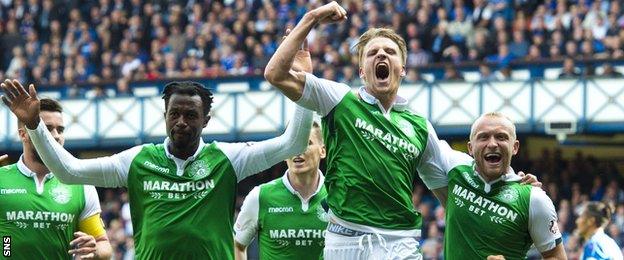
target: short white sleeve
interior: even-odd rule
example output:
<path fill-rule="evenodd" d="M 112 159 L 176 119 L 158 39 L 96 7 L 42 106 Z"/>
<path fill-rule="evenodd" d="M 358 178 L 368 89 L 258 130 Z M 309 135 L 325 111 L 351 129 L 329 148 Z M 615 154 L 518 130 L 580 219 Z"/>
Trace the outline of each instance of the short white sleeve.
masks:
<path fill-rule="evenodd" d="M 296 103 L 301 106 L 318 112 L 321 117 L 326 116 L 343 98 L 350 90 L 350 87 L 345 84 L 340 83 L 316 77 L 312 74 L 306 73 L 305 83 L 302 96 Z"/>
<path fill-rule="evenodd" d="M 561 239 L 561 234 L 558 228 L 557 214 L 554 206 L 551 200 L 541 188 L 536 187 L 532 187 L 530 196 L 529 213 L 529 222 L 528 226 L 531 237 L 538 251 L 543 252 L 548 251 L 556 247 L 557 243 L 557 239 Z"/>
<path fill-rule="evenodd" d="M 98 195 L 96 190 L 94 186 L 88 185 L 84 185 L 83 188 L 84 188 L 85 206 L 83 210 L 80 215 L 80 220 L 83 220 L 96 214 L 101 212 L 101 210 Z"/>
<path fill-rule="evenodd" d="M 427 120 L 428 134 L 427 143 L 422 155 L 420 163 L 418 167 L 418 172 L 425 185 L 431 190 L 441 188 L 448 185 L 448 172 L 458 165 L 463 164 L 469 164 L 472 162 L 472 158 L 467 154 L 453 150 L 446 141 L 439 140 L 433 127 Z"/>
<path fill-rule="evenodd" d="M 234 226 L 235 236 L 235 241 L 242 245 L 247 246 L 251 243 L 256 236 L 259 228 L 258 218 L 259 210 L 259 186 L 255 186 L 250 192 L 245 199 L 242 206 L 241 205 L 241 210 L 237 218 Z"/>

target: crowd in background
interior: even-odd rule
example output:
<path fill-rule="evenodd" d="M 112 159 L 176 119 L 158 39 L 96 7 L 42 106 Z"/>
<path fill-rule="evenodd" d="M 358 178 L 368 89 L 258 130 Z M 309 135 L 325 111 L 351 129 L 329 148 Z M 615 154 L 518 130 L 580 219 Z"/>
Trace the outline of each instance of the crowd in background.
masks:
<path fill-rule="evenodd" d="M 309 10 L 321 5 L 323 1 L 253 0 L 228 0 L 220 1 L 202 0 L 176 1 L 154 0 L 0 0 L 0 78 L 17 78 L 24 82 L 52 85 L 64 83 L 97 83 L 117 81 L 120 93 L 129 92 L 128 81 L 170 78 L 211 77 L 234 75 L 260 75 L 287 27 L 292 26 Z M 539 61 L 550 60 L 562 61 L 566 56 L 573 60 L 624 57 L 622 46 L 624 38 L 624 14 L 621 1 L 591 0 L 397 0 L 339 1 L 348 12 L 348 21 L 335 25 L 320 25 L 308 37 L 316 75 L 348 83 L 357 83 L 357 59 L 352 54 L 359 35 L 371 27 L 391 27 L 403 36 L 408 45 L 407 68 L 416 68 L 442 62 L 452 65 L 470 61 L 487 63 L 485 70 L 498 71 L 504 76 L 513 60 Z M 419 75 L 416 69 L 410 69 L 406 80 L 417 80 Z M 573 65 L 564 76 L 578 76 L 581 72 Z M 447 79 L 461 79 L 450 67 Z M 606 74 L 618 72 L 607 69 Z"/>
<path fill-rule="evenodd" d="M 554 203 L 558 213 L 559 221 L 559 228 L 562 232 L 564 245 L 569 259 L 579 259 L 582 247 L 582 242 L 578 236 L 574 234 L 575 220 L 581 212 L 585 202 L 590 201 L 603 201 L 612 205 L 614 212 L 610 223 L 605 230 L 624 250 L 624 175 L 618 170 L 614 161 L 600 161 L 590 156 L 586 156 L 580 150 L 572 159 L 562 159 L 560 150 L 542 150 L 539 160 L 531 160 L 528 156 L 528 149 L 513 158 L 512 165 L 514 169 L 534 173 L 543 184 L 543 188 Z M 122 259 L 133 256 L 132 226 L 130 220 L 130 216 L 127 193 L 121 189 L 99 189 L 102 202 L 103 216 L 117 259 Z M 414 205 L 422 213 L 423 219 L 421 246 L 425 259 L 442 259 L 444 228 L 445 228 L 444 209 L 419 180 L 415 185 L 413 196 Z M 237 200 L 237 209 L 241 206 L 243 199 L 254 186 L 279 177 L 284 173 L 287 167 L 283 163 L 277 165 L 266 171 L 248 178 L 239 184 Z M 539 259 L 539 253 L 533 248 L 530 252 L 530 259 Z M 253 257 L 254 252 L 250 251 Z"/>

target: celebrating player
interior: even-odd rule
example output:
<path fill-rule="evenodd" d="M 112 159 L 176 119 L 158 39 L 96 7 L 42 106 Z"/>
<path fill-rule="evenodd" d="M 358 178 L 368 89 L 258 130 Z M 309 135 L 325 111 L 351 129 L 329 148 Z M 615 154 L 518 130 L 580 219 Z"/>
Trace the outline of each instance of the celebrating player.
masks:
<path fill-rule="evenodd" d="M 299 154 L 305 150 L 312 121 L 312 112 L 297 106 L 293 119 L 283 135 L 275 138 L 255 143 L 229 143 L 215 142 L 205 145 L 201 137 L 201 131 L 208 124 L 213 94 L 201 84 L 193 82 L 173 82 L 165 86 L 164 92 L 166 129 L 168 137 L 163 144 L 147 144 L 135 147 L 109 157 L 81 160 L 75 158 L 54 141 L 44 125 L 40 123 L 38 115 L 38 101 L 34 86 L 30 85 L 28 93 L 19 82 L 7 80 L 1 85 L 6 94 L 2 99 L 25 125 L 33 143 L 44 162 L 60 180 L 66 183 L 84 183 L 107 187 L 128 187 L 137 259 L 159 259 L 166 258 L 189 259 L 234 259 L 233 230 L 232 226 L 237 182 L 248 176 L 268 168 L 278 162 Z"/>
<path fill-rule="evenodd" d="M 446 209 L 446 225 L 444 237 L 444 255 L 446 259 L 485 259 L 492 255 L 489 259 L 523 259 L 533 243 L 545 259 L 566 259 L 558 226 L 556 211 L 551 200 L 541 188 L 523 184 L 510 166 L 512 156 L 518 152 L 519 142 L 516 138 L 515 126 L 508 118 L 499 113 L 489 113 L 480 117 L 473 123 L 468 144 L 470 156 L 447 148 L 448 153 L 454 153 L 443 166 L 448 175 L 448 199 Z"/>
<path fill-rule="evenodd" d="M 10 246 L 12 258 L 21 259 L 70 259 L 74 255 L 84 258 L 109 259 L 112 251 L 100 217 L 100 206 L 97 192 L 93 186 L 81 185 L 67 185 L 63 184 L 51 174 L 38 155 L 24 127 L 24 121 L 19 120 L 18 125 L 18 131 L 23 147 L 23 153 L 17 163 L 0 168 L 0 236 L 11 237 Z M 51 134 L 50 142 L 55 142 L 60 148 L 64 143 L 63 131 L 65 127 L 62 115 L 62 107 L 57 101 L 50 99 L 42 99 L 37 105 L 35 115 L 41 116 L 42 128 L 46 128 Z"/>
<path fill-rule="evenodd" d="M 330 220 L 324 253 L 325 259 L 346 259 L 362 257 L 385 258 L 417 258 L 421 256 L 418 247 L 422 219 L 412 205 L 411 196 L 412 184 L 417 172 L 442 203 L 446 202 L 447 188 L 447 178 L 440 165 L 447 160 L 440 149 L 440 143 L 430 123 L 424 118 L 407 110 L 407 100 L 397 96 L 398 87 L 405 74 L 406 50 L 405 41 L 390 29 L 370 29 L 360 37 L 357 47 L 360 66 L 359 73 L 365 85 L 355 93 L 351 92 L 349 86 L 318 78 L 311 74 L 293 69 L 293 64 L 298 58 L 298 48 L 315 25 L 346 20 L 346 11 L 336 3 L 332 2 L 306 13 L 299 23 L 286 38 L 271 59 L 265 70 L 265 78 L 296 103 L 319 112 L 323 118 L 324 138 L 327 148 L 327 162 L 326 185 L 328 196 Z"/>

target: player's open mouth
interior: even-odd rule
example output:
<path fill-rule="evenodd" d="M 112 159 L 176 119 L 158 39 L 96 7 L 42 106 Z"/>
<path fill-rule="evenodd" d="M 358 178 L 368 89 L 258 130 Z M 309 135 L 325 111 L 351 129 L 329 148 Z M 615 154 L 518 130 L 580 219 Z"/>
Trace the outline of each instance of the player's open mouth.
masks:
<path fill-rule="evenodd" d="M 293 162 L 298 164 L 306 162 L 304 161 L 306 160 L 300 157 L 295 157 L 293 160 Z"/>
<path fill-rule="evenodd" d="M 390 72 L 389 67 L 390 66 L 386 63 L 381 62 L 383 63 L 378 63 L 375 68 L 375 74 L 378 79 L 384 80 L 388 78 Z"/>
<path fill-rule="evenodd" d="M 501 162 L 502 158 L 502 156 L 498 153 L 487 153 L 486 155 L 485 153 L 484 159 L 489 163 L 495 164 Z"/>

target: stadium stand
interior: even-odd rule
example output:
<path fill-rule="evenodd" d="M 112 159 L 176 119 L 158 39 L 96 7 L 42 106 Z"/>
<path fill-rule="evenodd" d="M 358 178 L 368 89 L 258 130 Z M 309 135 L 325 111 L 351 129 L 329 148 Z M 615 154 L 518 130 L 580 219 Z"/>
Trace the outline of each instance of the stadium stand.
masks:
<path fill-rule="evenodd" d="M 227 83 L 218 85 L 217 91 L 225 93 L 269 88 L 258 78 L 277 46 L 285 28 L 294 25 L 306 11 L 320 5 L 322 1 L 253 0 L 191 1 L 137 0 L 0 0 L 0 79 L 16 78 L 23 82 L 33 82 L 61 98 L 133 97 L 150 97 L 158 94 L 159 89 L 152 86 L 154 81 L 186 78 L 203 79 L 218 78 Z M 543 78 L 548 80 L 595 77 L 621 78 L 623 72 L 624 12 L 621 1 L 582 0 L 574 1 L 448 0 L 352 1 L 340 1 L 349 13 L 348 22 L 337 25 L 321 26 L 313 32 L 309 40 L 316 75 L 353 85 L 361 83 L 357 75 L 357 60 L 351 55 L 358 36 L 369 27 L 388 26 L 400 33 L 408 43 L 408 70 L 406 83 L 447 81 L 488 82 L 515 80 L 524 81 Z M 537 174 L 557 209 L 569 259 L 578 259 L 581 246 L 573 231 L 580 204 L 591 199 L 611 202 L 617 209 L 606 232 L 624 247 L 624 183 L 622 170 L 614 161 L 597 159 L 579 152 L 573 159 L 563 159 L 560 150 L 545 149 L 541 151 L 526 147 L 514 161 L 514 168 Z M 99 189 L 103 215 L 115 253 L 115 259 L 133 259 L 132 229 L 126 191 L 119 189 Z M 424 215 L 422 246 L 425 259 L 441 259 L 445 212 L 421 183 L 416 183 L 413 201 Z M 277 165 L 265 173 L 249 178 L 240 184 L 238 206 L 251 187 L 275 178 L 283 173 L 285 165 Z M 243 83 L 231 79 L 245 79 Z M 528 153 L 542 153 L 536 157 Z"/>

